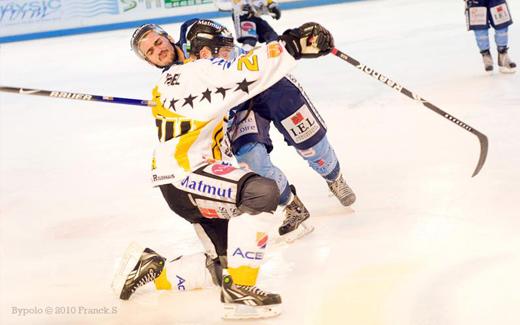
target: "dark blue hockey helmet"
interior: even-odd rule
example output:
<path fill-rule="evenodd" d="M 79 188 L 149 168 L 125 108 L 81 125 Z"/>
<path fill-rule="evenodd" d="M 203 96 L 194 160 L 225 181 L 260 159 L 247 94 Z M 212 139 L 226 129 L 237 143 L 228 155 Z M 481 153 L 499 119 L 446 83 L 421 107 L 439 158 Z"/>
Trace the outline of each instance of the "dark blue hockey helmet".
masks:
<path fill-rule="evenodd" d="M 199 53 L 202 48 L 207 47 L 211 50 L 213 54 L 217 54 L 221 47 L 234 47 L 234 39 L 231 33 L 227 28 L 220 24 L 211 20 L 203 19 L 191 19 L 183 24 L 181 28 L 181 33 L 180 40 L 184 50 L 190 54 L 198 57 Z M 189 27 L 189 30 L 186 32 Z"/>

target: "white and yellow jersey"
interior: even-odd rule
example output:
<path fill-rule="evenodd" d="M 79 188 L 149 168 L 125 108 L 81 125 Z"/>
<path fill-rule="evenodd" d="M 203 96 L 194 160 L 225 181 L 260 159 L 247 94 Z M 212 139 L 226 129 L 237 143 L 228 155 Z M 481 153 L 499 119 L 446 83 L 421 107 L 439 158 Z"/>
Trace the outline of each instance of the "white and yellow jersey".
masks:
<path fill-rule="evenodd" d="M 226 156 L 226 151 L 231 154 L 224 141 L 227 115 L 230 109 L 263 91 L 285 76 L 295 66 L 295 60 L 285 49 L 281 43 L 275 42 L 257 48 L 233 61 L 226 61 L 222 59 L 199 60 L 181 65 L 174 65 L 163 73 L 153 92 L 153 100 L 156 105 L 152 110 L 158 130 L 159 142 L 154 152 L 152 167 L 152 179 L 154 186 L 179 182 L 188 173 L 211 161 L 230 161 Z M 235 157 L 229 157 L 233 162 Z"/>

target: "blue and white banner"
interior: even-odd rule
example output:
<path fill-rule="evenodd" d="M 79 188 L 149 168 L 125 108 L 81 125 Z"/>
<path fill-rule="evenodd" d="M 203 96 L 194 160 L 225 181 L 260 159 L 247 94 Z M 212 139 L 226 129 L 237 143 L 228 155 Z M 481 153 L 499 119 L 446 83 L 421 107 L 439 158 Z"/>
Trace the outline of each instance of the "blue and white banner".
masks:
<path fill-rule="evenodd" d="M 133 21 L 190 14 L 191 13 L 216 11 L 212 0 L 0 0 L 0 41 L 11 41 L 5 36 L 12 36 L 61 30 L 68 30 L 96 26 L 107 25 Z"/>
<path fill-rule="evenodd" d="M 183 21 L 192 17 L 210 18 L 225 17 L 229 16 L 229 12 L 218 12 L 213 0 L 0 0 L 0 43 L 93 32 L 135 27 L 146 22 L 163 24 Z M 278 0 L 283 9 L 300 8 L 304 7 L 358 1 L 362 0 Z"/>
<path fill-rule="evenodd" d="M 77 0 L 39 0 L 0 0 L 0 26 L 2 26 L 2 32 L 4 32 L 4 28 L 15 25 L 23 25 L 40 23 L 48 21 L 72 19 L 76 17 L 92 17 L 105 14 L 114 15 L 119 14 L 118 0 L 89 0 L 85 1 Z"/>

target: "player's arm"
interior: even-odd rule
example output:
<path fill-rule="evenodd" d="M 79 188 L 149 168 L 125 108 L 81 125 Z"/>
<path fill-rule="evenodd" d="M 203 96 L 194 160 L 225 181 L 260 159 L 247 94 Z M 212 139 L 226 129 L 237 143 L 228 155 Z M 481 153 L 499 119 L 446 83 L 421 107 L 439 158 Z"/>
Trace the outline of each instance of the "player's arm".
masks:
<path fill-rule="evenodd" d="M 162 82 L 159 90 L 161 103 L 175 103 L 175 113 L 200 121 L 207 121 L 226 113 L 231 108 L 265 90 L 285 76 L 296 64 L 296 59 L 317 57 L 329 53 L 333 42 L 329 32 L 318 24 L 308 23 L 298 28 L 288 31 L 277 41 L 261 46 L 246 54 L 239 57 L 233 61 L 227 61 L 222 59 L 200 60 L 186 64 L 180 68 L 173 67 L 162 76 L 167 75 Z"/>
<path fill-rule="evenodd" d="M 187 65 L 190 66 L 188 79 L 193 83 L 190 88 L 195 88 L 200 85 L 212 92 L 212 102 L 205 100 L 197 104 L 198 108 L 193 110 L 183 109 L 182 114 L 198 120 L 205 121 L 221 115 L 228 110 L 265 90 L 285 76 L 296 65 L 296 61 L 284 47 L 282 42 L 277 41 L 260 47 L 231 61 L 216 58 L 209 60 L 200 59 Z"/>
<path fill-rule="evenodd" d="M 192 63 L 206 66 L 199 77 L 207 84 L 214 88 L 227 88 L 229 92 L 224 99 L 223 107 L 217 108 L 218 105 L 212 105 L 210 109 L 194 111 L 198 118 L 206 118 L 220 113 L 212 111 L 222 109 L 226 110 L 239 104 L 267 89 L 286 75 L 296 65 L 295 60 L 301 58 L 313 58 L 328 54 L 333 46 L 333 40 L 331 34 L 319 24 L 313 23 L 307 23 L 300 27 L 286 32 L 281 36 L 279 41 L 269 43 L 253 50 L 231 62 L 217 59 L 209 61 L 202 60 Z"/>

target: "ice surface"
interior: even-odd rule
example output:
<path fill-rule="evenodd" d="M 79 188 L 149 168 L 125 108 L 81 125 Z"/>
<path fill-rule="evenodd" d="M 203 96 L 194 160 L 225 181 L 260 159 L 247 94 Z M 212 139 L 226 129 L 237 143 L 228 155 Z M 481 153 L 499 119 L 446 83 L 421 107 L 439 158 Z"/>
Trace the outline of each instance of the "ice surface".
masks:
<path fill-rule="evenodd" d="M 490 144 L 488 160 L 478 177 L 470 178 L 478 159 L 479 147 L 476 137 L 332 56 L 314 60 L 301 61 L 295 73 L 329 125 L 329 137 L 341 161 L 346 178 L 359 197 L 353 209 L 343 208 L 327 191 L 326 185 L 274 132 L 275 148 L 272 159 L 288 174 L 311 213 L 315 231 L 297 242 L 275 249 L 261 272 L 260 287 L 282 293 L 285 313 L 275 319 L 246 322 L 253 324 L 459 325 L 520 324 L 520 221 L 518 207 L 520 196 L 520 75 L 485 74 L 473 35 L 465 30 L 463 1 L 378 0 L 287 11 L 273 24 L 278 31 L 309 21 L 322 21 L 334 34 L 337 47 L 489 136 Z M 109 289 L 116 262 L 131 241 L 137 241 L 169 256 L 201 250 L 192 227 L 169 211 L 158 190 L 150 188 L 148 171 L 155 138 L 155 126 L 148 109 L 0 93 L 0 324 L 222 324 L 218 290 L 202 290 L 186 293 L 160 292 L 144 287 L 128 302 L 119 301 Z M 0 45 L 0 84 L 147 99 L 160 71 L 137 61 L 129 48 L 130 30 Z M 510 27 L 511 58 L 520 61 L 520 30 L 518 23 Z M 14 308 L 41 309 L 41 313 L 18 317 Z M 104 308 L 110 313 L 85 315 L 86 309 Z M 513 15 L 520 12 L 517 2 L 509 1 Z M 165 29 L 177 32 L 179 25 L 167 25 Z M 219 22 L 232 26 L 230 17 Z M 53 308 L 47 316 L 45 307 Z"/>

